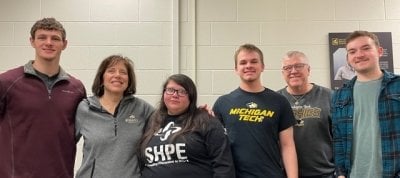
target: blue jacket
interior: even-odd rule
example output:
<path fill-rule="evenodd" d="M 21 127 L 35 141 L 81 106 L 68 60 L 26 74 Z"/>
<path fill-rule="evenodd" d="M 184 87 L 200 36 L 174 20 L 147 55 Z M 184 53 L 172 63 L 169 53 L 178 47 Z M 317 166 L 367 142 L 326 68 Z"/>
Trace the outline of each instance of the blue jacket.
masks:
<path fill-rule="evenodd" d="M 383 79 L 378 101 L 378 112 L 381 134 L 383 177 L 386 178 L 393 177 L 400 169 L 400 76 L 394 74 L 383 70 Z M 340 89 L 334 92 L 331 105 L 333 129 L 334 150 L 336 170 L 337 175 L 349 175 L 351 170 L 351 156 L 353 133 L 353 114 L 354 110 L 353 89 L 356 79 L 355 77 Z"/>

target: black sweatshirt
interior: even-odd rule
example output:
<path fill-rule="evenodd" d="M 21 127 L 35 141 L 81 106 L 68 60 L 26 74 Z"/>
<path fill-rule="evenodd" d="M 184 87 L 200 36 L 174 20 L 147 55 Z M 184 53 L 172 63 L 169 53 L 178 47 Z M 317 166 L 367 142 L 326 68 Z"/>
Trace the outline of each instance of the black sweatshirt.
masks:
<path fill-rule="evenodd" d="M 204 127 L 197 129 L 194 131 L 181 135 L 172 142 L 170 137 L 181 129 L 181 122 L 178 121 L 177 117 L 170 116 L 165 119 L 164 124 L 158 133 L 153 136 L 145 150 L 145 166 L 142 172 L 142 178 L 157 178 L 161 177 L 166 178 L 177 178 L 181 177 L 200 178 L 234 178 L 235 174 L 229 142 L 222 125 L 217 119 L 209 118 L 205 119 Z"/>

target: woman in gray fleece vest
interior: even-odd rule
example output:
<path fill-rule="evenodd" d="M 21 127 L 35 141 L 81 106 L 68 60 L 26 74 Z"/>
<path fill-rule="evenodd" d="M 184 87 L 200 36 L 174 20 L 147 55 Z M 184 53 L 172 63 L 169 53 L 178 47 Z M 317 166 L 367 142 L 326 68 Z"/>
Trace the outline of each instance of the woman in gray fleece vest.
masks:
<path fill-rule="evenodd" d="M 140 175 L 136 150 L 136 145 L 142 134 L 142 129 L 146 121 L 154 111 L 153 107 L 145 101 L 134 96 L 136 89 L 136 80 L 132 61 L 125 57 L 117 55 L 112 55 L 103 60 L 99 67 L 93 83 L 92 90 L 94 96 L 89 97 L 81 102 L 78 107 L 76 117 L 76 129 L 75 134 L 77 143 L 82 136 L 84 140 L 82 164 L 77 173 L 75 178 L 109 178 L 113 177 L 124 178 L 138 178 Z"/>

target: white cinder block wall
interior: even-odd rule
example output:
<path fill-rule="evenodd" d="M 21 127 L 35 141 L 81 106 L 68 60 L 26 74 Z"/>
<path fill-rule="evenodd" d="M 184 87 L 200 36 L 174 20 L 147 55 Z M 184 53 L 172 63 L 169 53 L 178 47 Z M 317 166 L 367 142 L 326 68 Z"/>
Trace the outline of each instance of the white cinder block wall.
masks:
<path fill-rule="evenodd" d="M 364 30 L 380 32 L 392 32 L 395 73 L 400 73 L 400 63 L 398 59 L 400 48 L 400 1 L 396 0 L 228 0 L 30 0 L 0 0 L 0 72 L 26 63 L 34 58 L 34 52 L 29 43 L 29 30 L 35 21 L 44 17 L 55 17 L 63 23 L 67 31 L 68 47 L 62 54 L 61 64 L 65 69 L 83 81 L 90 95 L 92 81 L 100 61 L 111 54 L 121 54 L 132 59 L 135 63 L 138 85 L 138 96 L 154 104 L 158 102 L 162 83 L 168 75 L 179 72 L 190 75 L 197 83 L 199 92 L 199 103 L 212 105 L 217 97 L 232 90 L 238 86 L 238 78 L 234 72 L 233 53 L 238 46 L 244 43 L 254 43 L 264 51 L 266 69 L 263 74 L 263 83 L 270 88 L 276 90 L 284 86 L 280 70 L 280 59 L 287 50 L 301 50 L 308 55 L 312 66 L 311 81 L 330 88 L 328 32 L 350 32 L 356 30 Z M 81 143 L 79 143 L 76 168 L 79 168 L 81 157 Z"/>

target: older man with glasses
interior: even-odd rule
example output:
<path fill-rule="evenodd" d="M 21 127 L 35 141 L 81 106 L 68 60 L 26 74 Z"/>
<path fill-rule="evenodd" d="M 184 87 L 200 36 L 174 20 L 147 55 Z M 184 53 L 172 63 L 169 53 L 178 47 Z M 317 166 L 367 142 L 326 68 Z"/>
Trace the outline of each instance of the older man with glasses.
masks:
<path fill-rule="evenodd" d="M 283 57 L 282 64 L 282 74 L 287 84 L 287 86 L 277 92 L 285 96 L 290 103 L 297 122 L 294 128 L 294 137 L 298 159 L 299 171 L 299 178 L 328 178 L 333 177 L 334 167 L 333 159 L 331 123 L 330 106 L 329 102 L 331 98 L 331 93 L 330 89 L 309 82 L 310 70 L 311 69 L 307 58 L 305 54 L 299 51 L 290 51 Z"/>

